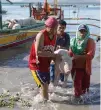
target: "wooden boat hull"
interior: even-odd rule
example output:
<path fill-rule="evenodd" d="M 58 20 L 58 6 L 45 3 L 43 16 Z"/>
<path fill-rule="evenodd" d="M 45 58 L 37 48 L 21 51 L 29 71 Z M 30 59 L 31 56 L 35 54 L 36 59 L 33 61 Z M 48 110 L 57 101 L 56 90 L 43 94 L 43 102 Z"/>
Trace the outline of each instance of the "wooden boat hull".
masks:
<path fill-rule="evenodd" d="M 30 30 L 28 31 L 24 31 L 17 33 L 3 36 L 0 37 L 0 50 L 10 48 L 8 47 L 12 47 L 20 45 L 30 41 L 34 39 L 36 35 L 39 31 Z"/>

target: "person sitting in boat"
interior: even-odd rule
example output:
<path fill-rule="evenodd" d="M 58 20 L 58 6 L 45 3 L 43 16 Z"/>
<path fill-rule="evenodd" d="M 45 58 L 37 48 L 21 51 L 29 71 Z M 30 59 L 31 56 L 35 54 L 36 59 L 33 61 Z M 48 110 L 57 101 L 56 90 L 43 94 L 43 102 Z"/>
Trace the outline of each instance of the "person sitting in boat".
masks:
<path fill-rule="evenodd" d="M 8 29 L 12 29 L 13 25 L 14 25 L 11 20 L 7 20 L 8 22 Z"/>
<path fill-rule="evenodd" d="M 9 23 L 8 28 L 11 29 L 20 29 L 21 27 L 21 25 L 16 21 L 18 20 L 12 20 L 10 21 L 9 19 Z"/>

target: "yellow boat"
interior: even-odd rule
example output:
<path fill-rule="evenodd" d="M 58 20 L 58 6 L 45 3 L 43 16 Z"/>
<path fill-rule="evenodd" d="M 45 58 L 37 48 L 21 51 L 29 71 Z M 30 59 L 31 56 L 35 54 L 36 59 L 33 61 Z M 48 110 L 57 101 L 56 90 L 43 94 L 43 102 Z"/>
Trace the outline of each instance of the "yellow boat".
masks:
<path fill-rule="evenodd" d="M 37 23 L 34 25 L 28 27 L 28 26 L 21 29 L 17 29 L 13 30 L 10 29 L 6 30 L 0 30 L 0 50 L 9 48 L 10 47 L 18 46 L 25 43 L 30 41 L 34 39 L 39 30 L 40 30 L 44 27 L 44 23 L 40 22 L 42 23 Z"/>
<path fill-rule="evenodd" d="M 5 21 L 3 24 L 2 19 L 2 7 L 1 0 L 0 1 L 0 15 L 1 13 L 0 20 L 0 50 L 9 48 L 10 47 L 18 46 L 25 43 L 30 41 L 33 40 L 38 32 L 37 31 L 41 30 L 44 26 L 44 22 L 36 20 L 32 18 L 21 19 L 17 20 L 18 19 L 10 20 L 6 20 L 9 21 L 5 23 Z M 7 1 L 11 4 L 14 4 L 9 0 L 5 0 Z"/>

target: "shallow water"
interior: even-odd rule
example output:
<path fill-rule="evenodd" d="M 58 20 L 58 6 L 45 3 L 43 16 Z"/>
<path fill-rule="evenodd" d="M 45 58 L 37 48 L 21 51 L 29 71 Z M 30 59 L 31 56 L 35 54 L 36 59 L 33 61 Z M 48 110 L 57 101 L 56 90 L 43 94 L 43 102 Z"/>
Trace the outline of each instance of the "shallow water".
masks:
<path fill-rule="evenodd" d="M 70 99 L 72 95 L 73 97 L 73 84 L 71 78 L 72 77 L 69 77 L 69 81 L 67 82 L 68 86 L 67 88 L 64 88 L 60 86 L 54 87 L 52 87 L 50 86 L 49 92 L 50 90 L 49 94 L 51 101 L 46 104 L 38 103 L 39 99 L 40 101 L 41 99 L 38 88 L 37 87 L 33 80 L 32 76 L 28 67 L 28 63 L 29 47 L 27 46 L 24 48 L 19 47 L 13 48 L 9 50 L 2 51 L 0 55 L 2 55 L 2 58 L 5 58 L 5 60 L 0 60 L 0 93 L 1 93 L 6 90 L 9 90 L 11 95 L 18 92 L 20 95 L 20 97 L 27 101 L 27 100 L 31 103 L 32 107 L 28 108 L 24 107 L 23 109 L 21 103 L 16 103 L 14 110 L 48 110 L 46 109 L 53 110 L 67 110 L 67 108 L 72 110 L 76 109 L 75 110 L 81 109 L 82 110 L 95 110 L 95 108 L 98 110 L 100 109 L 100 72 L 99 51 L 99 43 L 97 43 L 97 46 L 95 58 L 93 60 L 91 82 L 90 91 L 88 95 L 87 93 L 83 99 L 84 102 L 76 105 L 70 102 L 72 101 Z M 7 108 L 0 108 L 0 110 L 10 110 Z"/>

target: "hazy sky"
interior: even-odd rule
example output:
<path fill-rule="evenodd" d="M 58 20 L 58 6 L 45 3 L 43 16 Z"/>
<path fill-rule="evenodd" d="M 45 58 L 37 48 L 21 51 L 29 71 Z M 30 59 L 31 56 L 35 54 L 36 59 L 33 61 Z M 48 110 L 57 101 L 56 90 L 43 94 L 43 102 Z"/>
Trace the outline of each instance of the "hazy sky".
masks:
<path fill-rule="evenodd" d="M 100 0 L 58 0 L 58 3 L 64 3 L 68 4 L 77 3 L 96 3 L 100 4 Z M 13 2 L 40 2 L 38 1 L 42 2 L 45 0 L 10 0 Z M 53 2 L 55 0 L 46 0 L 49 2 Z M 7 0 L 2 0 L 2 2 L 6 1 Z"/>
<path fill-rule="evenodd" d="M 9 0 L 12 2 L 20 2 L 25 0 Z M 2 0 L 0 1 L 5 2 L 7 0 Z M 32 1 L 33 1 L 34 0 L 32 0 Z"/>

